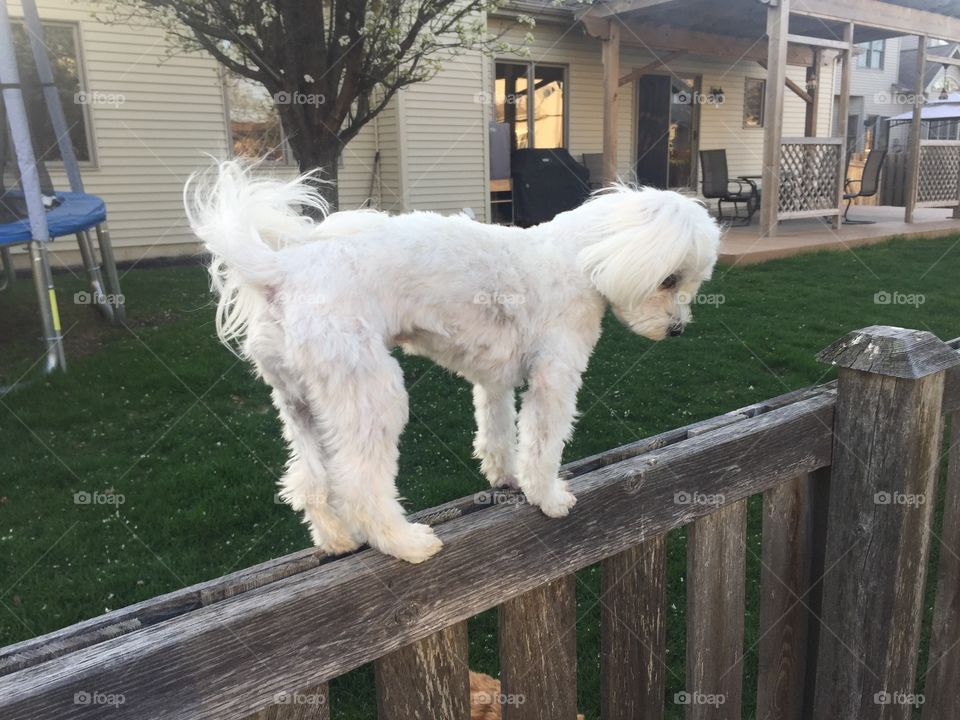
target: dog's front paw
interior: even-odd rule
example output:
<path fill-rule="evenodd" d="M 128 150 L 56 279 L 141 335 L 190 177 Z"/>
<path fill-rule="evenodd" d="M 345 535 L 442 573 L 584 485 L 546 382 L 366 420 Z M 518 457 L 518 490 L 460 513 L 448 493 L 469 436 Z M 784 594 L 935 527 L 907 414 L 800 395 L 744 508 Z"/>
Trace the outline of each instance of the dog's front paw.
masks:
<path fill-rule="evenodd" d="M 536 499 L 528 498 L 531 502 L 539 507 L 543 513 L 549 517 L 556 518 L 561 518 L 567 515 L 576 502 L 576 497 L 566 487 L 565 483 L 558 482 L 548 490 L 548 491 L 542 498 Z"/>
<path fill-rule="evenodd" d="M 378 542 L 371 539 L 371 544 L 384 553 L 413 564 L 421 563 L 436 554 L 442 547 L 442 542 L 428 525 L 422 524 L 408 524 L 403 532 L 384 542 Z"/>

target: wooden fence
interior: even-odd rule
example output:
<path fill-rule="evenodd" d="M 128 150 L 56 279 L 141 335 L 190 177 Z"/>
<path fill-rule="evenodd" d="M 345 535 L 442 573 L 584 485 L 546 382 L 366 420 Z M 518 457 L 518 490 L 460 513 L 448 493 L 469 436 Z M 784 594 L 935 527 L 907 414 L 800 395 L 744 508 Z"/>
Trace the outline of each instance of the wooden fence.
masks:
<path fill-rule="evenodd" d="M 335 559 L 304 551 L 134 605 L 0 651 L 0 717 L 11 720 L 191 718 L 329 718 L 326 682 L 365 663 L 375 662 L 380 719 L 466 720 L 469 716 L 466 619 L 499 605 L 502 692 L 526 699 L 503 707 L 506 720 L 571 720 L 576 716 L 575 570 L 602 563 L 602 710 L 605 720 L 662 719 L 666 702 L 682 702 L 687 720 L 741 718 L 747 498 L 764 495 L 757 718 L 834 720 L 911 718 L 925 585 L 945 417 L 951 417 L 951 438 L 933 624 L 922 708 L 923 720 L 960 718 L 960 342 L 944 343 L 928 333 L 874 325 L 840 340 L 817 357 L 840 368 L 838 381 L 765 401 L 567 465 L 579 503 L 567 519 L 553 521 L 512 495 L 509 503 L 468 497 L 416 515 L 436 528 L 445 545 L 439 556 L 413 567 L 370 550 Z M 688 526 L 686 692 L 665 699 L 666 534 Z"/>

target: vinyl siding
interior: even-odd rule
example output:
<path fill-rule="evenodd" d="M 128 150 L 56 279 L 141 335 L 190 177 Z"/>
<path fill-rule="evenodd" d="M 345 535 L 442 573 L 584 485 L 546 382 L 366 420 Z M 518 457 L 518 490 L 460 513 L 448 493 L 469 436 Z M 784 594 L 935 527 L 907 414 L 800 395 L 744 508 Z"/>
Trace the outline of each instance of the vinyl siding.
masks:
<path fill-rule="evenodd" d="M 488 195 L 486 160 L 487 111 L 480 95 L 484 76 L 484 56 L 477 50 L 442 60 L 442 70 L 431 80 L 402 89 L 399 141 L 402 148 L 403 176 L 402 196 L 404 209 L 432 210 L 445 213 L 457 212 L 470 207 L 480 221 L 485 219 Z"/>

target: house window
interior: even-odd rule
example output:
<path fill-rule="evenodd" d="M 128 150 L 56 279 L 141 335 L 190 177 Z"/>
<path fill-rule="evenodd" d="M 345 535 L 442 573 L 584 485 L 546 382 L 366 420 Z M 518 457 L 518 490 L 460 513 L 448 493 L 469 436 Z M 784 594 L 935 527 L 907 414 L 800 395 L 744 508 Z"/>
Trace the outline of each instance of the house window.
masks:
<path fill-rule="evenodd" d="M 42 23 L 42 29 L 55 84 L 60 98 L 75 156 L 80 161 L 91 161 L 91 147 L 87 109 L 89 102 L 81 82 L 76 26 L 68 23 Z M 45 161 L 62 160 L 55 132 L 50 121 L 27 32 L 22 22 L 12 22 L 13 41 L 30 130 L 38 160 Z"/>
<path fill-rule="evenodd" d="M 765 88 L 766 83 L 765 79 L 751 78 L 747 77 L 745 81 L 743 113 L 743 128 L 759 128 L 764 126 L 764 120 Z"/>
<path fill-rule="evenodd" d="M 885 44 L 885 40 L 876 40 L 868 42 L 858 43 L 856 46 L 862 50 L 857 56 L 856 64 L 858 68 L 877 69 L 882 69 L 884 66 Z"/>
<path fill-rule="evenodd" d="M 281 163 L 290 162 L 279 116 L 274 99 L 262 84 L 228 71 L 224 71 L 224 82 L 229 118 L 230 141 L 234 157 L 261 159 Z"/>
<path fill-rule="evenodd" d="M 565 68 L 534 63 L 498 62 L 496 66 L 495 83 L 495 115 L 497 122 L 510 124 L 512 149 L 537 148 L 560 148 L 566 145 L 566 92 Z"/>

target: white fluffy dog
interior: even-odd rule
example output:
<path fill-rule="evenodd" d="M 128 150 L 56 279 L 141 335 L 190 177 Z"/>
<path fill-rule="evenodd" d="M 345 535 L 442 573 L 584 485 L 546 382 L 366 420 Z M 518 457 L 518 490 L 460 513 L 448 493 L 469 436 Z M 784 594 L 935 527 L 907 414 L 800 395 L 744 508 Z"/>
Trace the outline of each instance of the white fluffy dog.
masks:
<path fill-rule="evenodd" d="M 280 494 L 296 511 L 303 511 L 316 545 L 328 553 L 345 553 L 366 542 L 385 553 L 416 564 L 437 553 L 442 544 L 429 527 L 406 522 L 395 484 L 400 436 L 408 417 L 408 399 L 393 348 L 427 357 L 472 382 L 477 424 L 475 451 L 490 485 L 517 487 L 549 517 L 565 517 L 576 500 L 558 475 L 563 447 L 571 435 L 581 377 L 599 335 L 606 305 L 634 332 L 654 340 L 681 333 L 691 318 L 690 303 L 702 282 L 710 276 L 717 254 L 720 231 L 702 204 L 674 192 L 618 186 L 599 193 L 582 206 L 528 230 L 423 212 L 394 216 L 370 210 L 337 212 L 319 222 L 299 213 L 304 206 L 326 211 L 303 177 L 290 183 L 255 177 L 236 163 L 223 163 L 214 181 L 191 192 L 189 213 L 193 229 L 212 254 L 211 281 L 218 295 L 217 330 L 224 343 L 237 343 L 272 389 L 291 454 Z M 518 414 L 514 389 L 527 384 Z"/>

